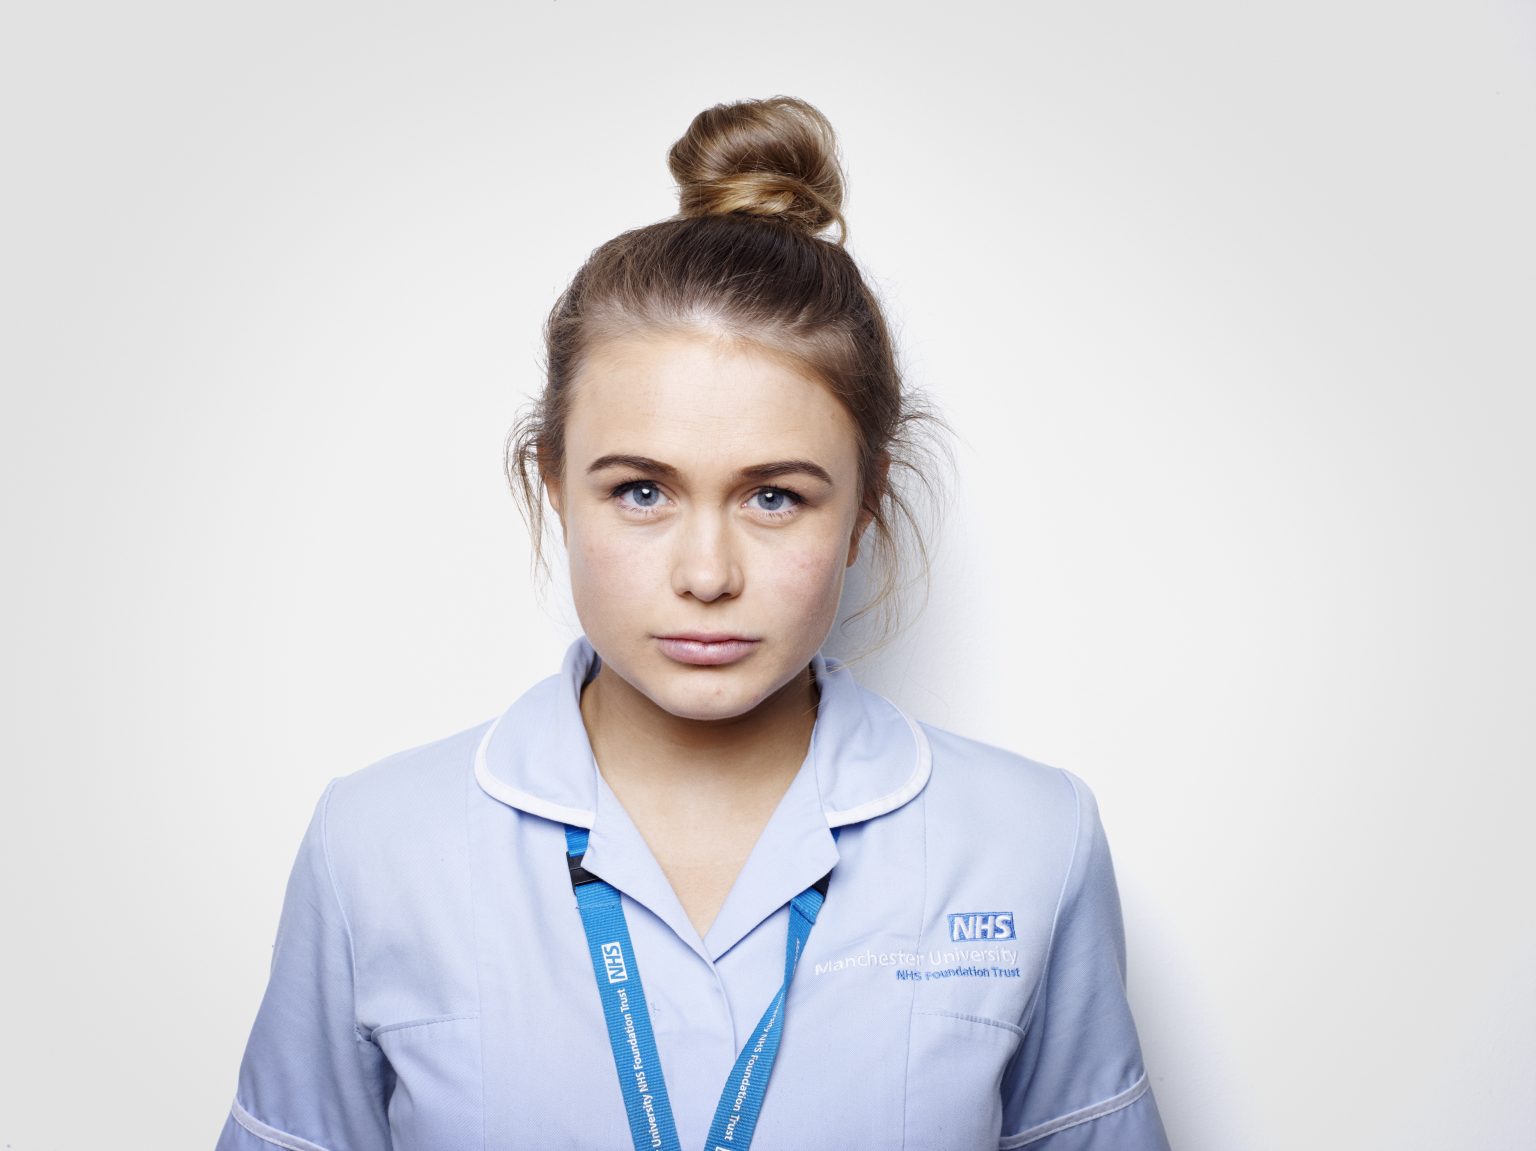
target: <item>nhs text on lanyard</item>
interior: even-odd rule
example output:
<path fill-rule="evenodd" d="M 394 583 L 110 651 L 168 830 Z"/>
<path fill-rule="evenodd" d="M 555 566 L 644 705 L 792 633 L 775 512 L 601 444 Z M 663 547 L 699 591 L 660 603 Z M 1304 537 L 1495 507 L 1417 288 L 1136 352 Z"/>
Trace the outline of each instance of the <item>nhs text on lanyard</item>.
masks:
<path fill-rule="evenodd" d="M 589 839 L 588 829 L 566 826 L 568 866 L 586 936 L 635 1148 L 639 1151 L 681 1151 L 643 989 L 618 891 L 581 866 Z M 783 983 L 755 1029 L 754 1036 L 739 1055 L 718 1104 L 708 1135 L 706 1151 L 745 1151 L 750 1146 L 781 1037 L 786 996 L 800 956 L 826 896 L 830 874 L 791 900 Z"/>

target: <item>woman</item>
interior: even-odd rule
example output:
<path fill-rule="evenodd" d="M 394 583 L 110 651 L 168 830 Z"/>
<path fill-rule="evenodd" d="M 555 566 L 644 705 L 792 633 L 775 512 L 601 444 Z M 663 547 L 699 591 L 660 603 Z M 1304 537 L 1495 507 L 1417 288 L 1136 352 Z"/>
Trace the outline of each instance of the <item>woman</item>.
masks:
<path fill-rule="evenodd" d="M 270 975 L 220 1149 L 706 1148 L 1160 1148 L 1166 1146 L 1123 991 L 1123 936 L 1110 860 L 1090 793 L 1073 776 L 914 722 L 818 652 L 835 621 L 846 570 L 865 546 L 888 562 L 905 509 L 891 472 L 910 460 L 919 414 L 902 391 L 882 313 L 841 243 L 841 181 L 829 125 L 810 105 L 784 98 L 712 108 L 698 116 L 669 156 L 682 190 L 680 217 L 619 236 L 594 252 L 547 321 L 548 386 L 513 438 L 508 463 L 538 536 L 545 496 L 558 519 L 583 636 L 562 668 L 492 722 L 333 781 L 319 803 L 290 879 Z"/>

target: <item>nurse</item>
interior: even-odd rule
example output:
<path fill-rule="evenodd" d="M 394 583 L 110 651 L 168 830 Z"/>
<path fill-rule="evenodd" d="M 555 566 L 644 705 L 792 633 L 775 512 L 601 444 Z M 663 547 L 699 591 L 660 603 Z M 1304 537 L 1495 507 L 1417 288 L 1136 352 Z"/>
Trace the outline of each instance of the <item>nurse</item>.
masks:
<path fill-rule="evenodd" d="M 568 554 L 572 596 L 584 631 L 560 670 L 490 722 L 331 781 L 317 806 L 290 878 L 265 996 L 252 1031 L 219 1151 L 510 1151 L 522 1148 L 812 1149 L 834 1147 L 1141 1151 L 1167 1147 L 1124 994 L 1122 929 L 1111 863 L 1090 792 L 1069 774 L 913 721 L 819 652 L 837 616 L 846 570 L 867 549 L 888 593 L 906 508 L 898 484 L 920 453 L 921 412 L 903 390 L 880 307 L 842 244 L 841 177 L 829 124 L 811 105 L 783 97 L 705 110 L 669 153 L 682 204 L 678 217 L 621 235 L 594 251 L 548 317 L 546 390 L 509 443 L 509 471 L 539 538 L 546 499 Z"/>

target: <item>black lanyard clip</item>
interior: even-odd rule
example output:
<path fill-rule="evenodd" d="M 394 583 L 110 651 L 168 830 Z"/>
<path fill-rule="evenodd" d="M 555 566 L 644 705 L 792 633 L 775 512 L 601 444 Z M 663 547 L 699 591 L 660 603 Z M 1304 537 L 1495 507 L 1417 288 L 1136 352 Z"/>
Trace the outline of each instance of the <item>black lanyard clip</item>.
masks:
<path fill-rule="evenodd" d="M 583 885 L 601 881 L 600 877 L 590 872 L 581 865 L 585 855 L 573 855 L 567 854 L 568 869 L 573 890 Z"/>

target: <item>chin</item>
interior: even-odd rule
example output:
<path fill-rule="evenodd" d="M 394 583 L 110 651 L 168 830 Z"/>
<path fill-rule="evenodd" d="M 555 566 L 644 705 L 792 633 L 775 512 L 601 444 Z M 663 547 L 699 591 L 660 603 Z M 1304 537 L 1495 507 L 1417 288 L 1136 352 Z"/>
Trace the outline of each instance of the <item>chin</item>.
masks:
<path fill-rule="evenodd" d="M 659 708 L 680 719 L 702 722 L 734 720 L 750 713 L 764 702 L 767 696 L 753 693 L 721 692 L 702 693 L 683 690 L 650 694 L 649 698 Z"/>
<path fill-rule="evenodd" d="M 770 667 L 765 663 L 755 667 L 738 666 L 726 669 L 669 669 L 651 682 L 654 690 L 645 692 L 656 706 L 679 718 L 699 722 L 735 720 L 741 718 L 772 702 L 803 670 L 804 665 L 796 661 L 788 668 Z"/>

